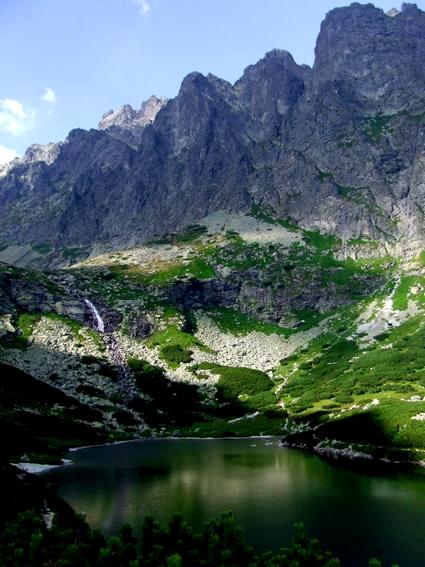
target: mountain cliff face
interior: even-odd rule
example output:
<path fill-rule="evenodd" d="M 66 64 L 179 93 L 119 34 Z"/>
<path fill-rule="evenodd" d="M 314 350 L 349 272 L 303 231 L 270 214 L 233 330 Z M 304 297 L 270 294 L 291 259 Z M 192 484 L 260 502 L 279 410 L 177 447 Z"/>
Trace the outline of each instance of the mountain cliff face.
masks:
<path fill-rule="evenodd" d="M 289 53 L 275 49 L 246 71 L 234 85 L 212 75 L 188 74 L 174 100 L 152 97 L 137 111 L 127 105 L 104 115 L 97 130 L 73 130 L 63 144 L 35 145 L 0 171 L 0 358 L 6 379 L 0 411 L 0 423 L 20 435 L 21 445 L 7 449 L 12 459 L 59 459 L 68 441 L 58 446 L 50 431 L 73 431 L 72 419 L 80 424 L 72 443 L 154 434 L 210 436 L 284 434 L 288 444 L 313 448 L 317 453 L 387 461 L 425 463 L 425 242 L 424 221 L 425 199 L 425 14 L 410 4 L 386 14 L 371 5 L 353 5 L 330 12 L 321 26 L 313 68 L 297 65 Z M 44 384 L 51 405 L 30 393 Z"/>
<path fill-rule="evenodd" d="M 184 79 L 178 94 L 173 100 L 151 97 L 138 112 L 127 105 L 104 116 L 97 130 L 74 130 L 56 150 L 55 159 L 46 159 L 36 151 L 30 159 L 17 160 L 0 175 L 0 239 L 8 260 L 20 255 L 33 257 L 34 247 L 78 248 L 82 256 L 95 249 L 111 249 L 133 246 L 197 221 L 221 208 L 229 212 L 248 212 L 254 204 L 266 210 L 276 218 L 289 220 L 301 228 L 335 234 L 346 244 L 355 239 L 374 241 L 396 253 L 416 251 L 424 246 L 425 168 L 425 66 L 425 14 L 413 4 L 404 4 L 401 11 L 387 14 L 372 5 L 355 4 L 331 11 L 321 25 L 313 68 L 297 65 L 288 52 L 275 50 L 248 68 L 234 85 L 211 75 L 191 74 Z"/>
<path fill-rule="evenodd" d="M 147 101 L 143 102 L 139 111 L 134 110 L 131 106 L 127 104 L 122 106 L 115 111 L 111 110 L 104 114 L 98 126 L 99 130 L 105 130 L 108 134 L 121 140 L 136 148 L 140 143 L 143 130 L 147 125 L 152 124 L 156 116 L 161 109 L 166 104 L 167 100 L 165 97 L 157 97 L 153 95 Z"/>

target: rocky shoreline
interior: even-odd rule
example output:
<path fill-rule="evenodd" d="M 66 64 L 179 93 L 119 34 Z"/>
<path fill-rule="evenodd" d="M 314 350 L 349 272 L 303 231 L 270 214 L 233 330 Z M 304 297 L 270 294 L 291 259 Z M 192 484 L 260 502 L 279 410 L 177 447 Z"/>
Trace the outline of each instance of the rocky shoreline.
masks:
<path fill-rule="evenodd" d="M 283 439 L 281 445 L 288 448 L 305 451 L 315 454 L 334 464 L 340 464 L 354 470 L 360 470 L 363 472 L 373 472 L 380 471 L 387 472 L 392 470 L 396 473 L 401 472 L 406 472 L 425 475 L 425 453 L 424 460 L 412 460 L 407 458 L 402 460 L 391 458 L 387 456 L 378 456 L 354 448 L 352 444 L 343 444 L 336 440 L 330 440 L 320 441 L 314 445 L 310 445 L 306 443 L 301 443 L 290 442 Z M 406 457 L 410 453 L 413 449 L 407 451 Z M 331 446 L 339 444 L 342 446 Z"/>
<path fill-rule="evenodd" d="M 335 465 L 341 465 L 350 469 L 364 473 L 370 473 L 381 472 L 385 473 L 392 472 L 396 474 L 403 472 L 425 475 L 425 453 L 423 460 L 412 460 L 407 458 L 403 460 L 380 456 L 360 450 L 352 444 L 345 444 L 337 440 L 323 440 L 313 445 L 306 442 L 292 442 L 275 435 L 255 435 L 230 437 L 205 437 L 185 435 L 160 435 L 145 437 L 137 437 L 130 439 L 69 448 L 69 453 L 92 448 L 118 445 L 137 442 L 172 440 L 197 440 L 201 441 L 210 440 L 224 440 L 228 441 L 242 439 L 274 439 L 281 447 L 296 450 L 300 450 L 315 454 Z M 72 465 L 72 459 L 62 459 L 62 463 L 53 465 L 47 464 L 22 462 L 11 464 L 24 472 L 37 475 L 56 468 Z"/>

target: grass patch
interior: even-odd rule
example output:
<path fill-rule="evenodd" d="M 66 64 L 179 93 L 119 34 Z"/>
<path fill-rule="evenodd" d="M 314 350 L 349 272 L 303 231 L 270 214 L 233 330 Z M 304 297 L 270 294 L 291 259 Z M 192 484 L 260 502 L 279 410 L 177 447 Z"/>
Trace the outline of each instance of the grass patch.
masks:
<path fill-rule="evenodd" d="M 304 353 L 299 352 L 282 364 L 278 372 L 289 381 L 282 394 L 290 414 L 310 419 L 320 415 L 321 422 L 332 423 L 328 426 L 323 426 L 321 436 L 334 434 L 337 439 L 345 439 L 342 432 L 340 436 L 336 427 L 347 418 L 347 431 L 353 430 L 364 418 L 365 428 L 372 427 L 370 419 L 361 416 L 373 412 L 374 428 L 369 441 L 403 447 L 423 447 L 425 442 L 425 428 L 423 422 L 409 419 L 421 412 L 422 402 L 402 401 L 414 395 L 424 397 L 425 381 L 425 324 L 423 316 L 418 316 L 382 335 L 370 350 L 360 351 L 353 340 L 337 338 L 332 332 L 313 341 Z M 336 410 L 349 409 L 356 404 L 363 407 L 374 398 L 380 399 L 380 404 L 366 411 L 352 410 L 334 421 L 327 416 Z M 356 442 L 369 439 L 359 430 L 358 436 L 353 435 L 348 439 Z M 349 417 L 358 413 L 360 417 Z M 380 429 L 381 437 L 377 436 Z"/>
<path fill-rule="evenodd" d="M 12 335 L 5 335 L 0 338 L 0 344 L 5 347 L 22 350 L 28 348 L 29 340 L 33 332 L 36 325 L 41 319 L 42 315 L 38 313 L 33 314 L 23 313 L 18 316 L 17 325 L 21 333 L 16 333 Z"/>
<path fill-rule="evenodd" d="M 402 277 L 393 297 L 393 307 L 395 310 L 402 311 L 406 310 L 408 306 L 409 297 L 414 297 L 421 303 L 425 302 L 424 288 L 425 286 L 425 278 L 418 276 L 406 276 Z M 414 296 L 411 292 L 412 288 L 417 285 L 419 293 Z"/>
<path fill-rule="evenodd" d="M 279 334 L 287 337 L 290 333 L 290 330 L 281 327 L 275 324 L 257 320 L 239 311 L 230 308 L 218 307 L 219 308 L 209 309 L 207 313 L 208 315 L 215 323 L 222 332 L 229 333 L 236 335 L 245 335 L 251 332 L 261 332 L 267 334 Z"/>
<path fill-rule="evenodd" d="M 354 187 L 337 185 L 337 192 L 339 196 L 343 198 L 347 198 L 349 196 L 354 192 L 364 189 L 366 188 L 364 187 Z"/>
<path fill-rule="evenodd" d="M 162 369 L 153 365 L 146 361 L 135 357 L 130 357 L 127 361 L 128 365 L 135 375 L 135 376 L 139 376 L 151 378 L 155 379 L 160 377 L 164 374 Z"/>
<path fill-rule="evenodd" d="M 164 268 L 152 274 L 139 274 L 140 281 L 147 284 L 156 285 L 166 285 L 177 279 L 189 277 L 195 278 L 201 280 L 212 278 L 215 274 L 214 268 L 205 260 L 201 258 L 195 258 L 187 264 L 164 265 Z"/>
<path fill-rule="evenodd" d="M 319 169 L 318 176 L 319 180 L 323 182 L 324 181 L 329 178 L 333 178 L 333 174 L 332 173 L 327 171 L 323 171 Z"/>
<path fill-rule="evenodd" d="M 389 125 L 394 115 L 389 115 L 385 116 L 381 114 L 379 114 L 373 117 L 369 117 L 365 119 L 365 124 L 364 131 L 366 135 L 372 143 L 377 144 L 379 143 L 383 135 L 389 133 L 393 131 Z"/>
<path fill-rule="evenodd" d="M 333 235 L 329 235 L 323 234 L 317 231 L 303 231 L 304 238 L 309 245 L 315 248 L 320 251 L 328 251 L 333 249 L 337 245 L 338 241 L 337 237 Z"/>
<path fill-rule="evenodd" d="M 218 383 L 219 396 L 222 400 L 227 401 L 233 400 L 242 395 L 250 396 L 262 392 L 270 390 L 273 386 L 273 382 L 265 373 L 258 370 L 240 367 L 230 367 L 218 366 L 210 371 L 220 375 Z"/>
<path fill-rule="evenodd" d="M 190 350 L 192 347 L 196 347 L 205 349 L 204 345 L 191 334 L 180 330 L 177 325 L 171 324 L 165 330 L 157 332 L 149 338 L 147 342 L 148 346 L 152 348 L 158 345 L 160 352 L 161 358 L 167 362 L 171 368 L 175 369 L 183 362 L 190 362 L 192 358 Z"/>
<path fill-rule="evenodd" d="M 417 259 L 422 267 L 425 267 L 425 250 L 422 250 Z"/>
<path fill-rule="evenodd" d="M 379 244 L 378 241 L 370 239 L 367 237 L 358 237 L 360 238 L 349 239 L 347 242 L 348 245 L 353 246 L 368 246 L 372 248 L 377 248 Z"/>
<path fill-rule="evenodd" d="M 263 372 L 258 370 L 240 367 L 229 367 L 207 362 L 203 362 L 196 365 L 192 366 L 190 370 L 198 375 L 199 371 L 207 370 L 211 373 L 219 376 L 217 387 L 217 394 L 218 402 L 221 404 L 215 413 L 216 417 L 220 418 L 225 416 L 229 418 L 236 416 L 242 416 L 247 413 L 256 411 L 269 412 L 280 411 L 277 405 L 277 399 L 272 389 L 274 385 L 273 381 Z"/>
<path fill-rule="evenodd" d="M 265 435 L 282 435 L 285 429 L 286 413 L 281 410 L 280 415 L 272 416 L 262 414 L 250 419 L 243 419 L 234 423 L 229 423 L 229 419 L 213 419 L 202 422 L 196 422 L 189 428 L 184 428 L 180 430 L 180 436 L 209 437 L 213 437 L 217 438 L 226 437 L 243 437 Z"/>
<path fill-rule="evenodd" d="M 366 412 L 354 412 L 350 415 L 344 415 L 340 418 L 326 423 L 319 428 L 319 433 L 325 436 L 337 438 L 346 441 L 402 448 L 425 448 L 425 430 L 424 423 L 410 418 L 425 410 L 425 402 L 410 403 L 398 400 L 382 400 L 380 405 Z"/>
<path fill-rule="evenodd" d="M 48 243 L 42 243 L 40 244 L 33 244 L 32 247 L 35 251 L 43 255 L 48 254 L 52 249 L 52 245 Z"/>
<path fill-rule="evenodd" d="M 271 224 L 275 224 L 282 226 L 291 232 L 297 232 L 300 230 L 295 222 L 294 222 L 289 219 L 281 219 L 273 217 L 270 213 L 263 209 L 259 205 L 253 204 L 250 210 L 249 215 L 262 221 Z M 238 235 L 235 232 L 234 235 Z"/>
<path fill-rule="evenodd" d="M 181 345 L 177 345 L 166 345 L 161 347 L 160 350 L 161 357 L 168 362 L 171 366 L 175 367 L 183 363 L 188 363 L 192 361 L 192 353 L 189 349 L 184 349 Z"/>
<path fill-rule="evenodd" d="M 261 207 L 257 204 L 253 204 L 249 212 L 249 216 L 251 216 L 258 219 L 259 220 L 272 224 L 276 224 L 276 219 L 266 210 Z"/>

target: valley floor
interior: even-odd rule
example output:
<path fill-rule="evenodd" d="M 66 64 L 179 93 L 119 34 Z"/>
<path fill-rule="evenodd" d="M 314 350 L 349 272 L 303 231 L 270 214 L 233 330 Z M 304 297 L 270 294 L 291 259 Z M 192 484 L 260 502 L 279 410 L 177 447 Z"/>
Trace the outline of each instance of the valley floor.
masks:
<path fill-rule="evenodd" d="M 275 221 L 257 210 L 254 217 L 217 216 L 147 246 L 87 259 L 60 271 L 38 272 L 2 264 L 0 272 L 0 342 L 2 369 L 0 417 L 10 435 L 6 450 L 14 462 L 59 462 L 67 447 L 149 436 L 227 437 L 257 435 L 277 435 L 288 445 L 314 450 L 323 456 L 425 465 L 425 257 L 421 254 L 408 260 L 373 256 L 374 243 L 360 242 L 366 258 L 342 260 L 341 243 L 332 237 L 302 230 L 282 221 Z M 52 432 L 61 430 L 63 436 L 58 440 Z"/>

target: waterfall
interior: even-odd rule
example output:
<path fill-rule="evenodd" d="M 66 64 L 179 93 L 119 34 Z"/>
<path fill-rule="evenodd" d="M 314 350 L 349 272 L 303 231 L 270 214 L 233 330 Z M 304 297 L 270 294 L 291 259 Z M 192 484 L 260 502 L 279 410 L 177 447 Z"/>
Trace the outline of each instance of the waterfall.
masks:
<path fill-rule="evenodd" d="M 104 322 L 98 311 L 94 305 L 87 299 L 84 299 L 85 304 L 86 304 L 90 311 L 93 317 L 94 321 L 94 328 L 98 331 L 102 333 L 105 331 Z"/>
<path fill-rule="evenodd" d="M 91 301 L 85 298 L 84 297 L 84 302 L 90 312 L 93 323 L 92 327 L 103 334 L 102 339 L 109 352 L 112 359 L 115 363 L 118 370 L 118 381 L 117 385 L 121 392 L 124 405 L 127 405 L 129 400 L 137 396 L 137 393 L 134 389 L 133 385 L 129 382 L 130 374 L 125 360 L 116 337 L 113 332 L 105 332 L 105 327 L 104 322 L 98 311 Z"/>

